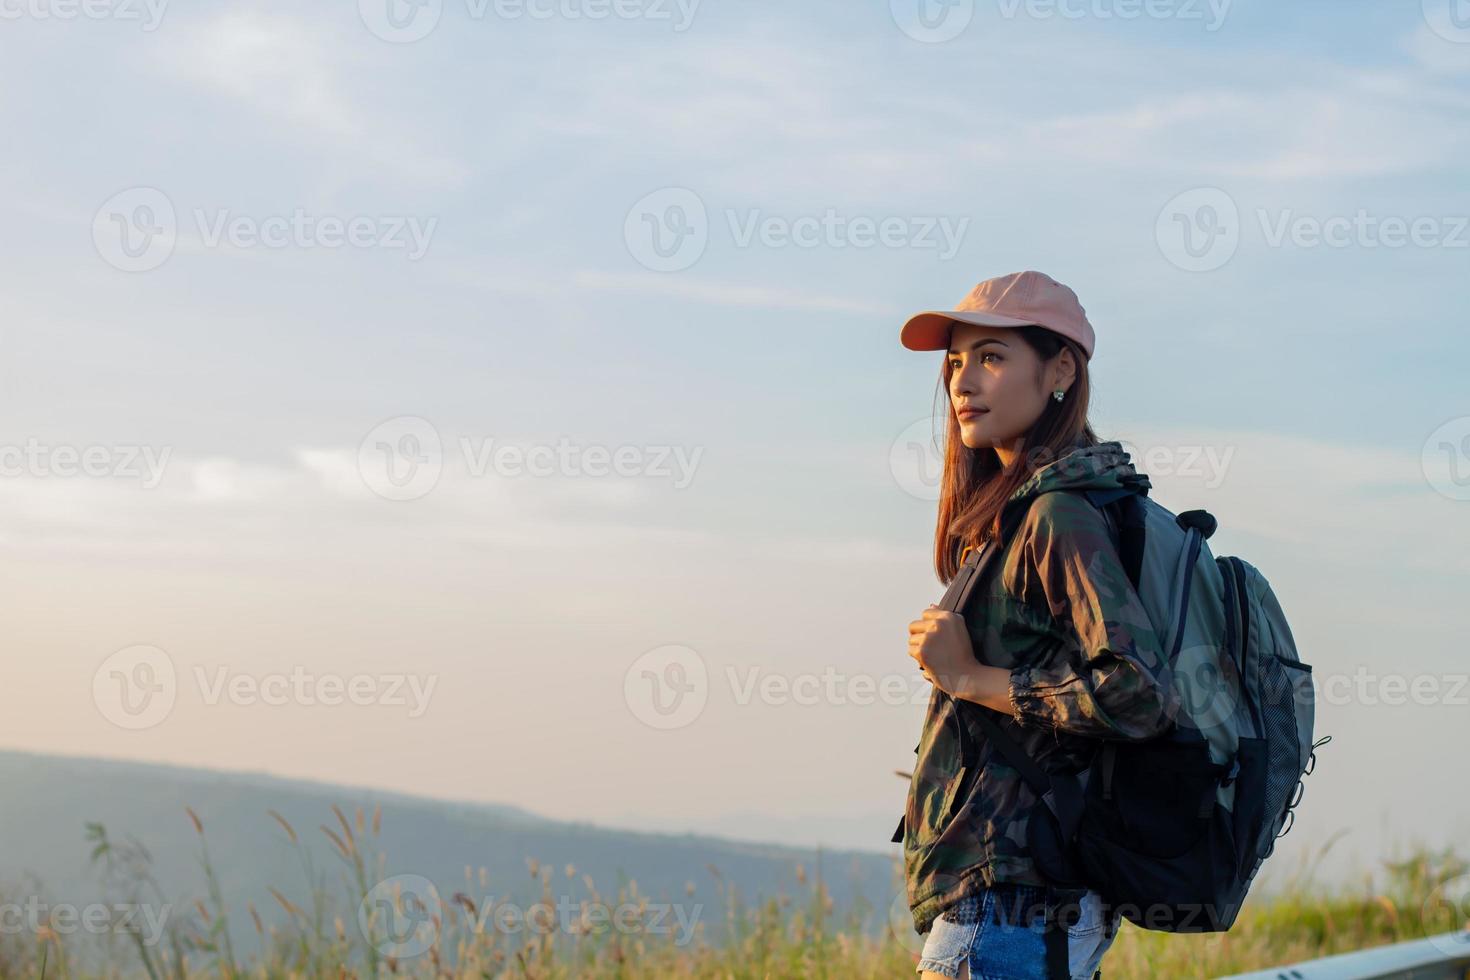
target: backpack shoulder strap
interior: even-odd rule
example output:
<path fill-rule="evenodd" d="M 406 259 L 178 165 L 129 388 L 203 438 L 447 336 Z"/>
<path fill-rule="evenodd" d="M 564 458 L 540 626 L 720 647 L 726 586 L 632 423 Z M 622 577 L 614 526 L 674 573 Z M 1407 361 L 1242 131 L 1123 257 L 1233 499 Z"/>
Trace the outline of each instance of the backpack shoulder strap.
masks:
<path fill-rule="evenodd" d="M 1115 542 L 1126 573 L 1135 590 L 1139 589 L 1146 539 L 1146 516 L 1142 499 L 1144 492 L 1134 487 L 1124 487 L 1111 490 L 1083 491 L 1084 496 L 1100 510 L 1113 532 Z"/>

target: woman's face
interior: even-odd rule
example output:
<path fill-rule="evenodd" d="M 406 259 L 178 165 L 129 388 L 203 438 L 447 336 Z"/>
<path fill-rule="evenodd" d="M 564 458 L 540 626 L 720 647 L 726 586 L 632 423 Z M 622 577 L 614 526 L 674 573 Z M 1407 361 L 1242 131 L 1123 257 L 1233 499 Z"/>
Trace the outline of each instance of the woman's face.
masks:
<path fill-rule="evenodd" d="M 1067 349 L 1047 363 L 1014 330 L 955 322 L 947 355 L 952 372 L 949 387 L 952 408 L 958 419 L 963 442 L 969 449 L 1011 447 L 1037 421 L 1056 387 L 1069 388 L 1072 380 L 1072 355 Z M 980 409 L 974 414 L 959 414 L 970 409 Z"/>

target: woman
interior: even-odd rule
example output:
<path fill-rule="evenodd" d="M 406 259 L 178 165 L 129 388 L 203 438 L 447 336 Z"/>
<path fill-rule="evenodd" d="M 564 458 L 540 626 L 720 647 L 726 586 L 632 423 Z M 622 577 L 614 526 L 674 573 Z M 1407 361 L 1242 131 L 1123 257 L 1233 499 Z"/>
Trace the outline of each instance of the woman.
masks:
<path fill-rule="evenodd" d="M 1087 420 L 1093 330 L 1073 291 L 1040 272 L 1028 271 L 985 281 L 953 311 L 920 313 L 904 325 L 900 339 L 909 350 L 946 350 L 941 374 L 951 402 L 934 561 L 942 582 L 952 580 L 968 548 L 990 544 L 998 550 L 961 614 L 931 608 L 910 624 L 910 654 L 935 688 L 918 749 L 902 833 L 909 904 L 919 933 L 928 933 L 917 970 L 925 978 L 1092 979 L 1116 932 L 1096 890 L 1071 891 L 1073 919 L 1063 918 L 1048 946 L 1045 908 L 1061 897 L 1038 868 L 1028 834 L 1036 796 L 1017 771 L 994 753 L 972 713 L 984 711 L 1046 772 L 1081 772 L 1104 739 L 1146 739 L 1166 731 L 1180 706 L 1157 637 L 1122 566 L 1108 518 L 1082 491 L 1149 487 L 1117 442 L 1099 442 Z"/>

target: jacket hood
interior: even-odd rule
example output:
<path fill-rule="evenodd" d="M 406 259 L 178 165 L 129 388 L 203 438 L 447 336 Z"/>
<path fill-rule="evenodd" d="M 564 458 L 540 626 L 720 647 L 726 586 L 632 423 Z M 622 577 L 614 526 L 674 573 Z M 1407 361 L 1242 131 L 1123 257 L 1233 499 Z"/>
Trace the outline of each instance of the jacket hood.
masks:
<path fill-rule="evenodd" d="M 1130 455 L 1117 440 L 1108 440 L 1089 446 L 1076 445 L 1066 453 L 1039 469 L 1024 483 L 1016 489 L 1008 500 L 1007 507 L 1021 499 L 1028 499 L 1053 490 L 1095 490 L 1100 491 L 1128 489 L 1146 494 L 1151 487 L 1148 475 L 1135 471 Z"/>

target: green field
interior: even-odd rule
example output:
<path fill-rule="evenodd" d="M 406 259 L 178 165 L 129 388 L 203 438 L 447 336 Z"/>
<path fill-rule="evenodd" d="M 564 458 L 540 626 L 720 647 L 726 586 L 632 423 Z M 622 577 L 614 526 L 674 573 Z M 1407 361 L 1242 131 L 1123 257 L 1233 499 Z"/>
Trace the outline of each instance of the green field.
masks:
<path fill-rule="evenodd" d="M 589 897 L 577 913 L 538 929 L 477 905 L 466 893 L 445 894 L 417 920 L 419 931 L 396 936 L 426 948 L 397 958 L 389 935 L 391 908 L 372 901 L 386 856 L 376 848 L 380 813 L 346 813 L 334 806 L 325 823 L 310 831 L 330 841 L 338 868 L 317 868 L 297 829 L 277 815 L 280 833 L 301 854 L 302 878 L 271 889 L 273 908 L 251 908 L 247 921 L 231 921 L 210 854 L 207 828 L 189 811 L 197 837 L 200 897 L 176 908 L 154 883 L 147 850 L 113 839 L 102 825 L 89 825 L 90 858 L 100 880 L 99 908 L 169 907 L 166 925 L 151 934 L 137 921 L 116 920 L 84 930 L 63 924 L 28 926 L 13 912 L 20 904 L 13 886 L 0 899 L 12 911 L 0 932 L 0 976 L 11 977 L 284 977 L 677 978 L 913 977 L 919 940 L 904 924 L 902 907 L 893 917 L 896 927 L 880 935 L 858 929 L 860 912 L 845 923 L 831 919 L 831 901 L 822 883 L 798 866 L 803 891 L 750 904 L 730 894 L 726 926 L 734 940 L 717 946 L 704 941 L 705 923 L 697 922 L 684 934 L 653 928 L 652 908 L 633 883 L 605 896 L 590 879 L 584 881 Z M 1208 978 L 1465 928 L 1470 864 L 1453 849 L 1433 850 L 1418 844 L 1363 871 L 1358 888 L 1326 890 L 1313 882 L 1313 869 L 1336 841 L 1331 839 L 1294 870 L 1276 898 L 1251 900 L 1229 934 L 1178 936 L 1148 932 L 1126 923 L 1104 963 L 1104 976 Z M 527 875 L 539 882 L 549 908 L 555 881 L 577 877 L 576 868 L 527 861 Z M 234 950 L 246 930 L 266 953 L 239 957 Z M 598 904 L 619 913 L 616 925 L 588 914 Z M 721 869 L 711 866 L 695 871 L 721 887 Z M 323 887 L 334 876 L 343 886 Z"/>

